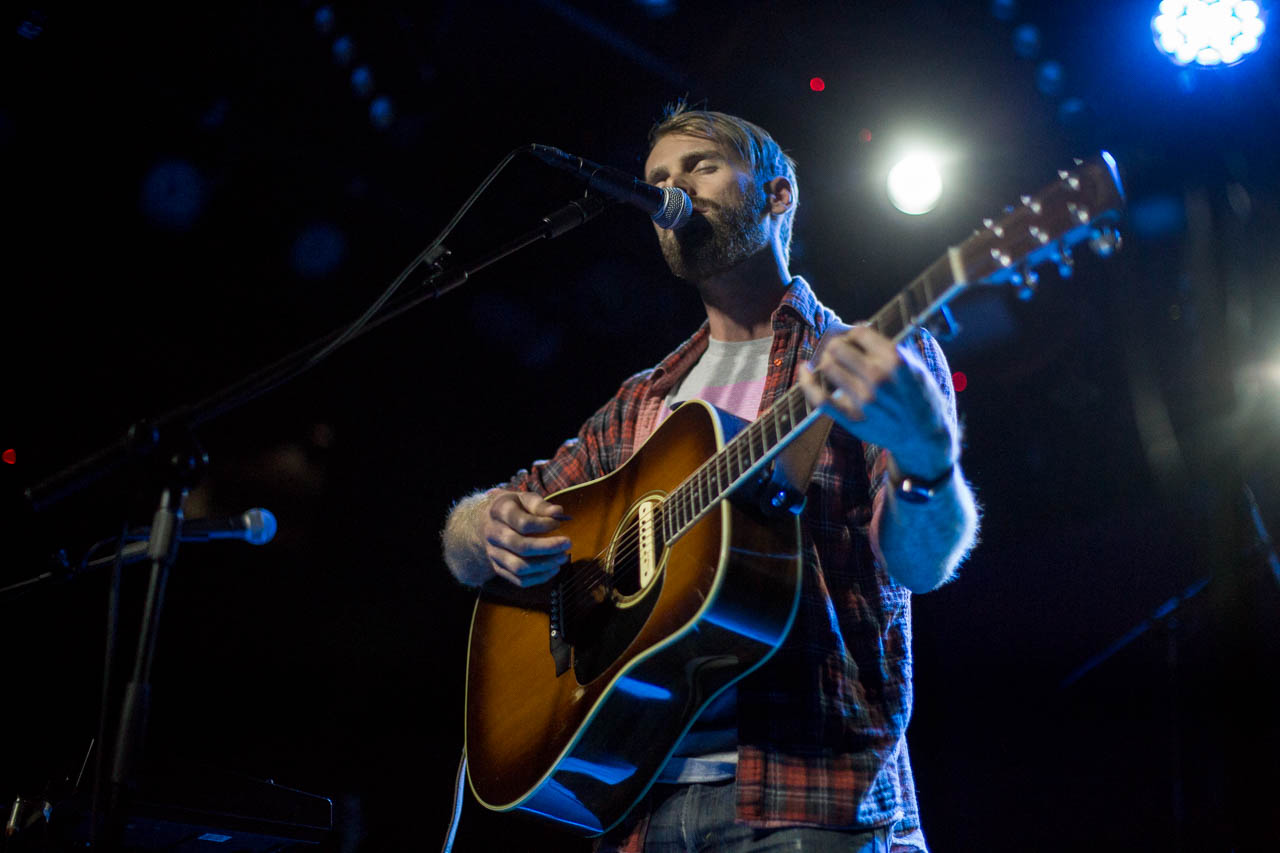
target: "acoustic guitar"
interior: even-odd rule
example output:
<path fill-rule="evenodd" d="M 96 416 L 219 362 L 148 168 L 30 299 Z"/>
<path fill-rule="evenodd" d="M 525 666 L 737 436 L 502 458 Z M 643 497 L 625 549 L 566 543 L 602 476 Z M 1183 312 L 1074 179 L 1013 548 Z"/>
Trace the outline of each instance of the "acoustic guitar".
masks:
<path fill-rule="evenodd" d="M 570 537 L 574 550 L 553 581 L 526 591 L 496 580 L 480 593 L 472 619 L 467 666 L 465 745 L 469 786 L 479 803 L 494 811 L 518 810 L 581 835 L 598 835 L 618 823 L 646 792 L 695 718 L 718 694 L 765 662 L 785 638 L 797 611 L 801 574 L 799 512 L 761 512 L 756 497 L 776 455 L 820 416 L 795 385 L 754 421 L 738 430 L 730 417 L 697 399 L 677 408 L 622 466 L 606 476 L 549 496 L 572 517 L 557 531 Z M 1088 241 L 1101 255 L 1116 249 L 1124 196 L 1115 161 L 1106 151 L 1087 163 L 1079 161 L 1039 194 L 1026 197 L 944 254 L 873 317 L 869 324 L 897 342 L 918 327 L 951 323 L 946 305 L 968 287 L 1009 284 L 1029 292 L 1038 266 L 1055 262 L 1066 273 L 1074 246 Z"/>

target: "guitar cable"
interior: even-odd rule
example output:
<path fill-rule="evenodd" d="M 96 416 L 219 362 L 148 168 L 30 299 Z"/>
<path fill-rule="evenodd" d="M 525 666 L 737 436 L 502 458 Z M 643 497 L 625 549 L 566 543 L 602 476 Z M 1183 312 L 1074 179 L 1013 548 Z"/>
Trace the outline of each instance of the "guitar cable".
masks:
<path fill-rule="evenodd" d="M 450 821 L 442 849 L 442 853 L 451 853 L 461 816 L 466 775 L 466 750 L 464 745 L 461 754 L 456 774 L 454 789 L 454 795 Z"/>

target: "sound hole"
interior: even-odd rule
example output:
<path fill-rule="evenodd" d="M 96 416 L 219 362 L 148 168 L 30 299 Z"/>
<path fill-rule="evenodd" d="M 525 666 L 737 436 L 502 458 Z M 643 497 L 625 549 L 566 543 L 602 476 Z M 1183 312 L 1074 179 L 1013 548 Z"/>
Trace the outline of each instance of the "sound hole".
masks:
<path fill-rule="evenodd" d="M 608 573 L 610 597 L 615 601 L 633 596 L 641 590 L 640 557 L 640 536 L 638 515 L 633 514 L 615 540 L 616 545 L 610 555 Z"/>
<path fill-rule="evenodd" d="M 637 635 L 652 611 L 661 589 L 661 574 L 658 570 L 663 546 L 654 530 L 652 510 L 661 502 L 659 498 L 650 498 L 634 507 L 617 531 L 603 559 L 571 564 L 572 572 L 565 572 L 562 589 L 576 594 L 565 596 L 563 615 L 564 637 L 573 649 L 573 667 L 579 683 L 588 683 L 610 667 Z"/>

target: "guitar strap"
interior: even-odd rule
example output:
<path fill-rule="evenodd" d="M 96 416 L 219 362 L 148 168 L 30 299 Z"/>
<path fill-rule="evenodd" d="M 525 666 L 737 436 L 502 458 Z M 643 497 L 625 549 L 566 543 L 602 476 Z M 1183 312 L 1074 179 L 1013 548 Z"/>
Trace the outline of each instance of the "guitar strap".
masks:
<path fill-rule="evenodd" d="M 833 423 L 829 416 L 823 415 L 788 444 L 778 455 L 771 478 L 772 482 L 789 490 L 792 494 L 803 497 L 812 478 L 820 454 Z M 852 326 L 839 322 L 832 322 L 828 326 L 815 347 L 812 363 L 816 364 L 827 343 L 833 338 L 850 330 Z"/>

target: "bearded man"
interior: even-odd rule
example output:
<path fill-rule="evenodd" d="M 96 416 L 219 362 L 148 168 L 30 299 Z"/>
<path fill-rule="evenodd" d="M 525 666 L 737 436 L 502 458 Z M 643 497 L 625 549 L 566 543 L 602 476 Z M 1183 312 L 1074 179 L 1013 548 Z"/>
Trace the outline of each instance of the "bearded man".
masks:
<path fill-rule="evenodd" d="M 645 180 L 686 190 L 696 211 L 688 226 L 656 232 L 670 271 L 698 288 L 708 320 L 658 366 L 635 375 L 551 459 L 539 461 L 501 487 L 474 494 L 455 505 L 443 533 L 445 561 L 458 581 L 473 588 L 495 580 L 526 588 L 550 581 L 568 558 L 572 543 L 558 532 L 564 511 L 543 496 L 608 474 L 627 460 L 677 404 L 696 397 L 750 421 L 798 382 L 810 404 L 836 421 L 818 456 L 801 517 L 802 580 L 799 607 L 789 633 L 773 656 L 710 704 L 680 741 L 647 796 L 596 843 L 600 850 L 925 850 L 905 734 L 912 709 L 911 595 L 932 590 L 950 579 L 975 541 L 978 511 L 960 468 L 960 445 L 949 372 L 939 346 L 923 330 L 898 346 L 868 326 L 846 327 L 818 301 L 805 279 L 789 274 L 791 229 L 799 196 L 794 164 L 765 130 L 738 117 L 676 105 L 651 130 Z"/>

